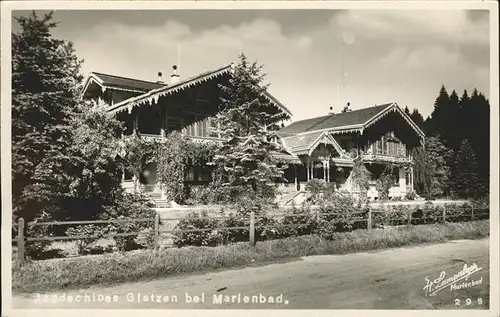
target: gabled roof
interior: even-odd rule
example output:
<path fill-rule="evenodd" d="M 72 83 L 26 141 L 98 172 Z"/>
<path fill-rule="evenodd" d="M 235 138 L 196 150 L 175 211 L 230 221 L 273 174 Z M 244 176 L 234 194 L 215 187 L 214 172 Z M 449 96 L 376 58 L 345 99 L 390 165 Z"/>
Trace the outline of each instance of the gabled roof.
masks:
<path fill-rule="evenodd" d="M 128 110 L 129 111 L 134 107 L 149 103 L 150 105 L 157 102 L 159 98 L 167 95 L 174 94 L 185 89 L 224 75 L 232 74 L 233 67 L 234 63 L 211 71 L 208 71 L 186 79 L 182 80 L 177 83 L 168 86 L 164 86 L 149 91 L 138 96 L 127 99 L 110 107 L 108 111 L 112 113 Z M 273 96 L 266 92 L 264 95 L 271 103 L 289 115 L 291 115 L 291 112 Z"/>
<path fill-rule="evenodd" d="M 299 149 L 304 147 L 308 147 L 316 141 L 323 132 L 324 131 L 319 131 L 311 133 L 302 135 L 298 135 L 290 136 L 282 138 L 285 147 L 293 151 L 295 149 Z"/>
<path fill-rule="evenodd" d="M 345 157 L 346 153 L 331 135 L 325 131 L 318 131 L 306 134 L 301 134 L 282 138 L 283 144 L 288 151 L 296 155 L 303 155 L 305 154 L 310 155 L 319 144 L 322 143 L 331 144 L 335 149 L 338 153 L 340 157 Z"/>
<path fill-rule="evenodd" d="M 84 93 L 93 81 L 103 89 L 107 89 L 109 88 L 113 89 L 143 93 L 152 90 L 167 86 L 164 84 L 148 81 L 113 75 L 96 72 L 91 72 L 87 78 L 84 84 Z"/>
<path fill-rule="evenodd" d="M 359 125 L 364 123 L 389 106 L 393 104 L 385 104 L 342 113 L 332 114 L 325 116 L 303 120 L 295 122 L 280 130 L 280 133 L 298 133 L 321 130 L 354 125 Z"/>
<path fill-rule="evenodd" d="M 373 124 L 391 112 L 398 112 L 408 123 L 422 139 L 426 136 L 424 133 L 398 105 L 395 103 L 390 103 L 337 114 L 332 114 L 325 116 L 304 120 L 293 123 L 278 132 L 283 137 L 293 135 L 315 133 L 318 131 L 326 131 L 342 133 L 358 131 L 362 133 L 364 129 Z"/>
<path fill-rule="evenodd" d="M 285 137 L 285 136 L 290 135 L 295 135 L 295 134 L 307 131 L 311 128 L 330 117 L 330 115 L 326 115 L 326 116 L 317 117 L 299 121 L 294 122 L 280 130 L 279 133 Z"/>

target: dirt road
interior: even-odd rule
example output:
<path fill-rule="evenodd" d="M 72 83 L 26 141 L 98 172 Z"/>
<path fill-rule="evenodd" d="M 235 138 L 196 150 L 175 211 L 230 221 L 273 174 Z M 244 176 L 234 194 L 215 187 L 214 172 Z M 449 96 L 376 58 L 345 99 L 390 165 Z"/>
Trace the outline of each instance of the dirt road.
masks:
<path fill-rule="evenodd" d="M 268 309 L 272 308 L 291 309 L 435 309 L 462 308 L 487 309 L 489 304 L 489 240 L 457 241 L 444 244 L 423 246 L 337 256 L 317 256 L 305 257 L 298 261 L 184 277 L 161 279 L 145 282 L 59 293 L 58 303 L 37 303 L 38 294 L 15 295 L 13 308 L 107 308 L 202 309 Z M 445 280 L 463 270 L 466 264 L 471 273 L 466 282 L 464 278 L 441 289 L 435 283 L 429 292 L 437 291 L 434 297 L 425 294 L 426 278 L 433 280 L 441 276 Z M 78 298 L 84 302 L 75 303 Z"/>

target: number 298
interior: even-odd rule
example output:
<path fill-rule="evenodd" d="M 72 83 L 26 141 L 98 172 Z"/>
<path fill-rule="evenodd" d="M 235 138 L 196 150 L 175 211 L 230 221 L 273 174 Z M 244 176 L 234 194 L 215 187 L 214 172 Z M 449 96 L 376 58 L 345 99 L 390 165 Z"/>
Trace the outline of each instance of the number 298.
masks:
<path fill-rule="evenodd" d="M 469 298 L 466 298 L 462 303 L 460 299 L 455 299 L 455 306 L 459 306 L 463 305 L 470 306 L 474 302 L 473 299 Z M 482 305 L 483 303 L 483 299 L 481 298 L 477 298 L 476 302 L 478 303 L 476 304 Z"/>

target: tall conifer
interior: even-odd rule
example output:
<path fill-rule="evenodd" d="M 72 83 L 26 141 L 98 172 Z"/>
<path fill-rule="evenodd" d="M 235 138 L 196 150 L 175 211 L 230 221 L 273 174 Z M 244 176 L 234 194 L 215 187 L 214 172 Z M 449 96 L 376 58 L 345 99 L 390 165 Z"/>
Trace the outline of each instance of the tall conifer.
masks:
<path fill-rule="evenodd" d="M 59 168 L 54 165 L 55 158 L 67 155 L 66 151 L 71 143 L 71 130 L 69 123 L 75 114 L 80 98 L 82 76 L 79 74 L 81 62 L 75 55 L 72 43 L 53 38 L 50 31 L 57 25 L 53 20 L 51 12 L 40 17 L 34 12 L 29 16 L 16 19 L 21 28 L 20 33 L 12 35 L 12 184 L 14 216 L 22 216 L 28 221 L 43 210 L 42 206 L 52 203 L 36 193 L 35 187 L 39 186 L 46 175 L 52 175 L 52 182 L 56 183 L 60 181 L 57 174 L 50 170 Z"/>
<path fill-rule="evenodd" d="M 273 181 L 282 177 L 282 170 L 272 154 L 282 150 L 281 144 L 274 142 L 276 138 L 275 132 L 279 127 L 279 123 L 289 118 L 288 114 L 281 112 L 273 115 L 268 112 L 273 106 L 264 94 L 269 86 L 262 84 L 265 76 L 262 72 L 262 67 L 255 62 L 250 63 L 245 55 L 241 54 L 228 85 L 221 86 L 222 94 L 220 106 L 220 111 L 217 116 L 221 131 L 221 135 L 226 141 L 215 152 L 213 163 L 217 168 L 215 177 L 220 186 L 249 186 L 256 192 L 273 186 Z"/>

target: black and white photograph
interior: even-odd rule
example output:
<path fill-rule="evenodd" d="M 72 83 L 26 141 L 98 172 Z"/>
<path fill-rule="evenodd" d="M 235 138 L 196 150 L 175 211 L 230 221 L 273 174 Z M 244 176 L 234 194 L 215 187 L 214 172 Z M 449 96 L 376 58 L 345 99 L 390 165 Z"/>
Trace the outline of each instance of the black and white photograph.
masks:
<path fill-rule="evenodd" d="M 427 311 L 474 316 L 500 316 L 498 250 L 498 5 L 488 1 L 453 2 L 305 2 L 185 2 L 99 1 L 34 3 L 2 1 L 2 86 L 1 119 L 2 237 L 2 316 L 39 316 L 70 309 L 65 314 L 116 314 L 117 309 L 140 315 L 181 315 L 263 314 L 329 315 L 348 311 L 355 316 L 392 311 L 398 315 Z"/>

